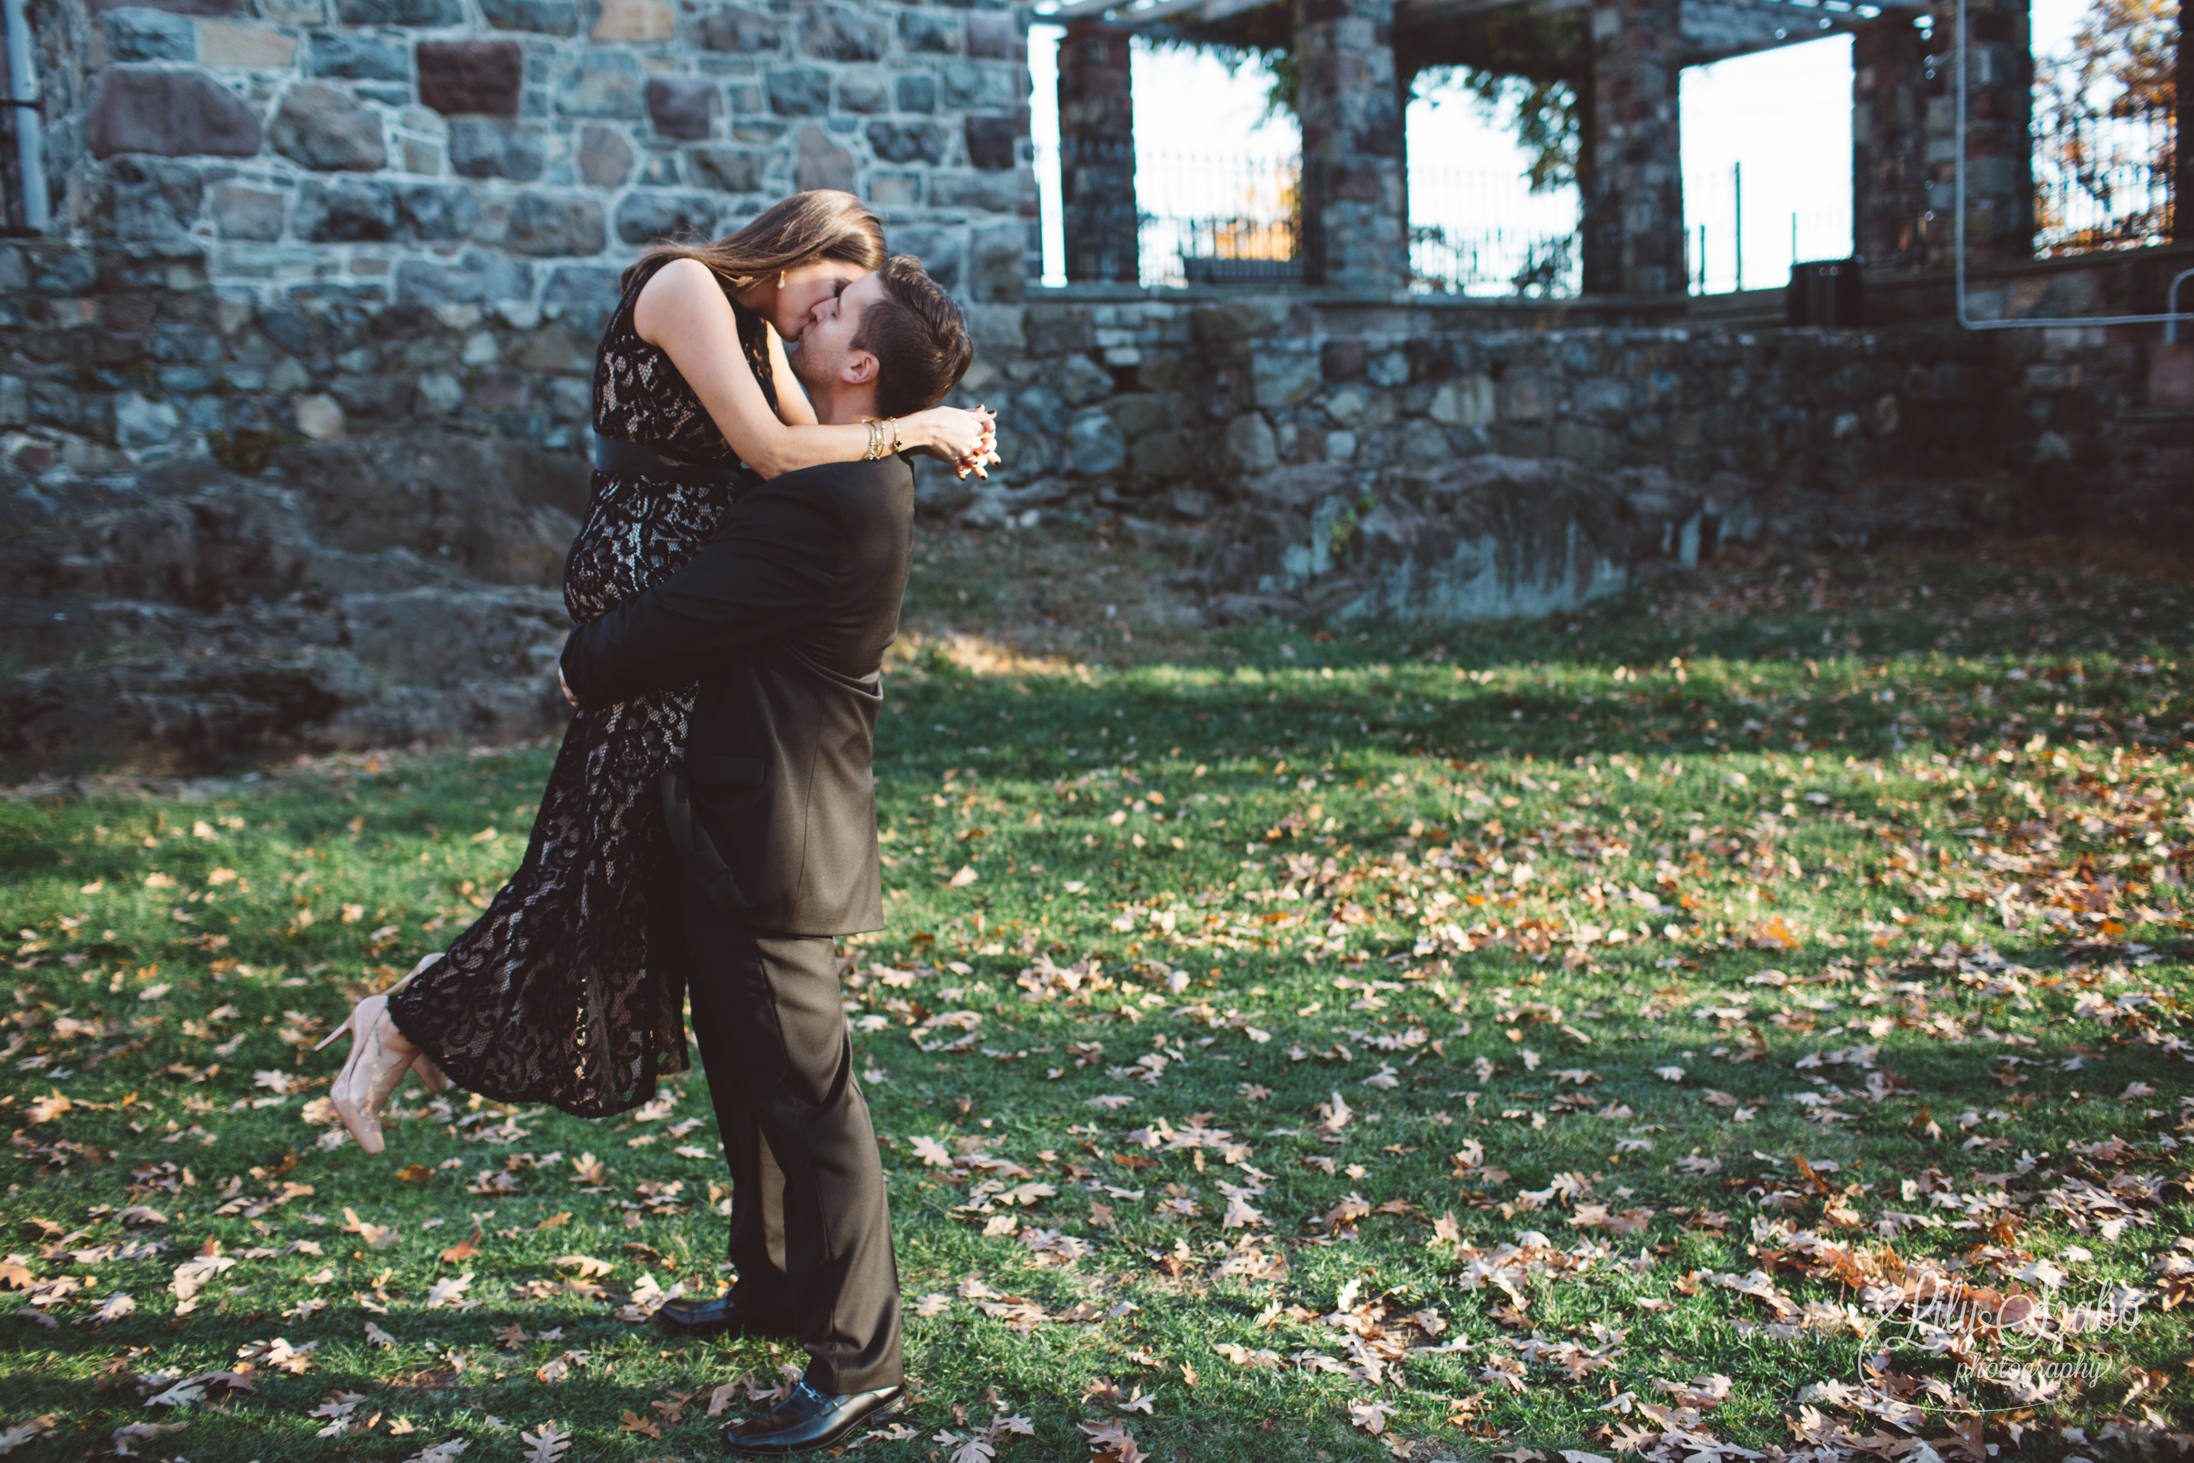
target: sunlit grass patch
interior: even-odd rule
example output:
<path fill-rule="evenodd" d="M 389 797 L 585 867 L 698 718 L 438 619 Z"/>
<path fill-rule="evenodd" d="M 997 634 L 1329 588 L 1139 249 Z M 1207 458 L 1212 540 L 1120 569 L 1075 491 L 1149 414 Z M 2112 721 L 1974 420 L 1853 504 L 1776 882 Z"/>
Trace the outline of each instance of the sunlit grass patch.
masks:
<path fill-rule="evenodd" d="M 1760 1453 L 2016 1456 L 2139 1454 L 2194 1403 L 2186 1375 L 2185 871 L 2194 854 L 2185 597 L 2165 586 L 1964 566 L 1791 566 L 1536 626 L 1219 635 L 1194 658 L 1024 657 L 1001 642 L 920 644 L 893 672 L 878 761 L 890 928 L 844 947 L 857 1067 L 885 1142 L 918 1402 L 871 1456 L 1081 1459 L 1133 1443 L 1161 1459 L 1476 1457 L 1517 1448 L 1687 1457 L 1710 1438 Z M 335 1054 L 307 1054 L 344 1006 L 462 928 L 519 856 L 547 751 L 329 761 L 175 798 L 94 785 L 0 803 L 15 978 L 0 1106 L 12 1131 L 0 1276 L 0 1419 L 32 1457 L 108 1449 L 118 1428 L 181 1428 L 126 1441 L 142 1456 L 400 1459 L 463 1440 L 467 1458 L 524 1457 L 549 1422 L 574 1434 L 571 1458 L 694 1458 L 796 1358 L 784 1347 L 669 1342 L 641 1322 L 665 1295 L 720 1285 L 724 1173 L 699 1072 L 607 1124 L 405 1090 L 383 1159 L 343 1143 L 323 1101 Z M 1990 1332 L 2013 1295 L 2048 1301 L 2049 1328 Z"/>

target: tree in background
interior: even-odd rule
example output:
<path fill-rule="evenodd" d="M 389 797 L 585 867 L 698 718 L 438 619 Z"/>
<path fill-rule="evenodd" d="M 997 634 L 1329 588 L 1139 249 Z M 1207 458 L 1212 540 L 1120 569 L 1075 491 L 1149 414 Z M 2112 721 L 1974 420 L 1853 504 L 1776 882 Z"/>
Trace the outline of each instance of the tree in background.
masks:
<path fill-rule="evenodd" d="M 2036 58 L 2035 108 L 2037 211 L 2045 253 L 2160 243 L 2170 237 L 2176 138 L 2178 0 L 2095 0 L 2063 55 Z"/>
<path fill-rule="evenodd" d="M 1433 95 L 1443 90 L 1459 90 L 1473 97 L 1487 119 L 1510 130 L 1532 159 L 1526 175 L 1533 193 L 1543 193 L 1577 183 L 1582 119 L 1577 88 L 1563 79 L 1541 79 L 1477 69 L 1420 72 L 1417 89 L 1419 95 Z"/>

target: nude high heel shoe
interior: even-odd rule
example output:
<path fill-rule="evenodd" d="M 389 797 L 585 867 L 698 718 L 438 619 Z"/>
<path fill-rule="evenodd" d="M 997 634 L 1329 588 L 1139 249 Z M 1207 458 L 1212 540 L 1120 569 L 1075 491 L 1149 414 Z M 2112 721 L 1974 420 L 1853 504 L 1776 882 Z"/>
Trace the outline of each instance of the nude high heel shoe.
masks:
<path fill-rule="evenodd" d="M 451 1085 L 447 1077 L 424 1051 L 414 1048 L 408 1057 L 400 1048 L 410 1046 L 387 1014 L 388 997 L 440 957 L 440 952 L 424 958 L 402 979 L 387 991 L 358 1002 L 349 1016 L 314 1048 L 320 1051 L 347 1031 L 352 1035 L 351 1053 L 331 1087 L 331 1099 L 342 1121 L 365 1153 L 378 1155 L 384 1147 L 379 1114 L 407 1071 L 416 1070 L 429 1091 L 439 1093 Z"/>
<path fill-rule="evenodd" d="M 376 995 L 359 1002 L 345 1022 L 320 1043 L 322 1047 L 347 1030 L 353 1035 L 349 1058 L 332 1085 L 330 1097 L 340 1118 L 365 1153 L 375 1156 L 384 1150 L 379 1112 L 420 1053 L 397 1049 L 392 1042 L 404 1040 L 386 1014 L 387 995 Z"/>

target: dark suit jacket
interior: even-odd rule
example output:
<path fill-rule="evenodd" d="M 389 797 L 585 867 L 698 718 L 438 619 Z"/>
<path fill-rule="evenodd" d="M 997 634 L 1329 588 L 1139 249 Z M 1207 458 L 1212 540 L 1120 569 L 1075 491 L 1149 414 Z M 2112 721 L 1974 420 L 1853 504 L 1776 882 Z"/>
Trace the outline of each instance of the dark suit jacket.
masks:
<path fill-rule="evenodd" d="M 830 464 L 789 473 L 750 491 L 728 510 L 709 543 L 664 581 L 570 634 L 561 659 L 565 677 L 583 706 L 700 682 L 682 774 L 665 775 L 664 798 L 672 839 L 686 868 L 712 899 L 758 933 L 835 936 L 883 927 L 872 766 L 873 732 L 881 700 L 880 659 L 893 638 L 910 569 L 913 469 L 896 457 L 876 462 Z"/>

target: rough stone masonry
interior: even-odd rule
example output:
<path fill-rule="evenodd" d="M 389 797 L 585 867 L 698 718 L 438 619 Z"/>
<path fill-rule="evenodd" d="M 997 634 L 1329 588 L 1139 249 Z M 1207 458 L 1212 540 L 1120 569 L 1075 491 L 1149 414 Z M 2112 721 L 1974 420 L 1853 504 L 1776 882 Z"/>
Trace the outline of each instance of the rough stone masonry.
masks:
<path fill-rule="evenodd" d="M 612 296 L 617 271 L 644 246 L 669 236 L 718 234 L 798 188 L 855 190 L 887 215 L 893 242 L 972 302 L 1019 299 L 1034 226 L 1024 14 L 992 0 L 967 4 L 675 3 L 670 0 L 161 0 L 125 6 L 94 0 L 89 30 L 75 35 L 57 10 L 43 27 L 61 204 L 72 233 L 171 257 L 195 245 L 214 288 L 264 299 L 296 289 L 373 304 L 550 310 Z M 296 421 L 307 436 L 330 422 Z"/>

